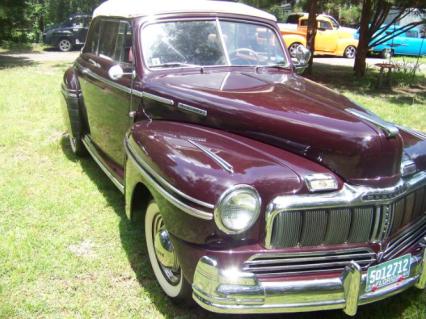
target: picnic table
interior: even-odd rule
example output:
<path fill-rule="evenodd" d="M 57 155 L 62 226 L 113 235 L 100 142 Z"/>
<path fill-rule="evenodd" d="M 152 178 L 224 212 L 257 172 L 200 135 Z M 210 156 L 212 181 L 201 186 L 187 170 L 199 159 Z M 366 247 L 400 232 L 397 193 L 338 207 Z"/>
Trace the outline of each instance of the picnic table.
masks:
<path fill-rule="evenodd" d="M 380 69 L 378 80 L 377 83 L 377 88 L 381 89 L 385 87 L 390 88 L 392 85 L 392 70 L 398 68 L 398 66 L 394 64 L 390 63 L 378 63 L 374 65 Z"/>

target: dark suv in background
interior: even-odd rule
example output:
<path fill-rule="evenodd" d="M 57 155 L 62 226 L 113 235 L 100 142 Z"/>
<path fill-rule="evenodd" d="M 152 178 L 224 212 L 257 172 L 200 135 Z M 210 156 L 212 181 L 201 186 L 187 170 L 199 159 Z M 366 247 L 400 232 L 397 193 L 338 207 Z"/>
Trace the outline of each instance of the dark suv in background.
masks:
<path fill-rule="evenodd" d="M 81 14 L 74 14 L 67 19 L 67 21 L 59 25 L 54 26 L 51 28 L 46 30 L 43 36 L 43 43 L 50 45 L 57 47 L 60 51 L 65 52 L 70 51 L 73 47 L 80 46 L 84 45 L 91 19 L 91 15 Z"/>

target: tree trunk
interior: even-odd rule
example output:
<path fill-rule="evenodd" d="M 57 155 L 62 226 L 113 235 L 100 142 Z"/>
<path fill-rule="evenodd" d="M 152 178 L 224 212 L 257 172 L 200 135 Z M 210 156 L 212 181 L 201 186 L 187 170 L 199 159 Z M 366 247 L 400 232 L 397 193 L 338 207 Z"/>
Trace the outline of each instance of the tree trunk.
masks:
<path fill-rule="evenodd" d="M 308 67 L 305 72 L 307 74 L 312 74 L 313 57 L 314 53 L 315 45 L 315 38 L 317 30 L 317 21 L 316 19 L 318 6 L 317 5 L 317 0 L 310 0 L 309 3 L 309 15 L 308 19 L 307 36 L 306 35 L 307 41 L 307 47 L 311 52 L 311 57 L 308 64 Z"/>
<path fill-rule="evenodd" d="M 372 0 L 363 0 L 363 3 L 361 17 L 359 33 L 359 41 L 356 54 L 354 68 L 355 75 L 358 77 L 361 77 L 365 75 L 366 67 L 366 60 L 368 52 L 368 46 L 370 37 L 369 34 L 369 23 L 371 18 L 372 10 Z"/>

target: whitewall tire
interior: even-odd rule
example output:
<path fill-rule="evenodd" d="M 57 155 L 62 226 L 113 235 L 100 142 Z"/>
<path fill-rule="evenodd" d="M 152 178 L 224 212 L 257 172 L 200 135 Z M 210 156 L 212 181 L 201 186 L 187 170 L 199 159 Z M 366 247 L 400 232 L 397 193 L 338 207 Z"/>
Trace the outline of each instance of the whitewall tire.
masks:
<path fill-rule="evenodd" d="M 174 300 L 187 300 L 192 291 L 191 287 L 184 277 L 176 256 L 174 252 L 174 249 L 168 237 L 168 233 L 163 221 L 160 211 L 156 202 L 153 199 L 147 206 L 145 217 L 145 230 L 146 244 L 150 262 L 155 276 L 165 294 Z M 162 247 L 158 242 L 159 241 L 160 233 L 163 237 L 162 238 L 165 242 Z M 169 247 L 167 249 L 163 247 Z"/>

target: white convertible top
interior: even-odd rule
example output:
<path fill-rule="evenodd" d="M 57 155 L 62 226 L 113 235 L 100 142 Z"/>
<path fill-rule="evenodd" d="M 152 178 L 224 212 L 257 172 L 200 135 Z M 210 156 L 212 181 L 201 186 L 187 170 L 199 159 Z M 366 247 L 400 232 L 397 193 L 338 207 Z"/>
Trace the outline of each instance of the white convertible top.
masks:
<path fill-rule="evenodd" d="M 225 1 L 197 0 L 108 0 L 95 9 L 92 17 L 100 16 L 123 17 L 128 18 L 154 15 L 158 14 L 177 13 L 225 13 L 238 14 L 261 18 L 269 20 L 276 21 L 276 17 L 266 12 L 244 4 L 240 3 Z"/>

